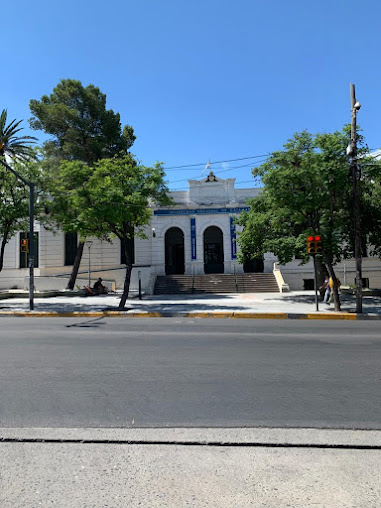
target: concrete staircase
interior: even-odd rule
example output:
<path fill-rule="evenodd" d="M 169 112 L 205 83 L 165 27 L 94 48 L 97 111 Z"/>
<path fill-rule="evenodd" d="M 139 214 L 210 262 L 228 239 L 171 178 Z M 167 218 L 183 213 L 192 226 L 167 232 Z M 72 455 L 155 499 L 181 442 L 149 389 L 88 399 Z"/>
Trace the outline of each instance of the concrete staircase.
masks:
<path fill-rule="evenodd" d="M 279 292 L 279 288 L 274 275 L 271 273 L 246 273 L 244 274 L 218 274 L 198 275 L 194 276 L 188 275 L 180 275 L 158 276 L 155 284 L 154 294 L 181 294 L 226 293 L 246 293 L 269 292 Z"/>

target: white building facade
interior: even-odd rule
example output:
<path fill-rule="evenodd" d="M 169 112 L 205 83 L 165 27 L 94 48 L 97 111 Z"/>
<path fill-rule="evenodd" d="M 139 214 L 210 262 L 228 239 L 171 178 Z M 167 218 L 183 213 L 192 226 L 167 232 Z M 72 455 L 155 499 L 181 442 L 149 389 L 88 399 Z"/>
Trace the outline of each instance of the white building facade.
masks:
<path fill-rule="evenodd" d="M 266 254 L 264 261 L 260 260 L 244 266 L 238 263 L 236 238 L 240 229 L 233 221 L 243 210 L 248 210 L 247 200 L 258 195 L 261 190 L 257 188 L 235 189 L 235 179 L 219 179 L 211 173 L 201 180 L 189 180 L 189 191 L 175 191 L 170 193 L 176 205 L 154 208 L 151 222 L 145 229 L 145 238 L 135 237 L 134 246 L 134 267 L 132 272 L 131 289 L 137 291 L 139 277 L 141 277 L 143 291 L 152 294 L 157 276 L 178 274 L 195 275 L 215 273 L 228 274 L 250 271 L 273 272 L 277 259 L 271 254 Z M 35 285 L 37 290 L 48 289 L 65 289 L 73 265 L 78 239 L 76 235 L 50 231 L 36 223 L 36 252 Z M 85 246 L 77 280 L 77 288 L 88 285 L 89 273 L 92 285 L 99 276 L 114 289 L 122 289 L 125 271 L 123 260 L 123 250 L 118 239 L 111 242 L 102 242 L 92 237 L 90 244 Z M 28 255 L 22 252 L 21 241 L 26 237 L 26 233 L 18 233 L 6 247 L 3 270 L 0 274 L 0 289 L 28 288 Z M 280 268 L 284 279 L 292 290 L 311 289 L 313 282 L 313 264 L 300 265 L 300 261 L 296 260 Z M 379 260 L 374 258 L 365 258 L 363 262 L 365 278 L 371 287 L 381 287 L 381 266 Z M 354 262 L 350 260 L 335 267 L 342 283 L 354 284 Z"/>

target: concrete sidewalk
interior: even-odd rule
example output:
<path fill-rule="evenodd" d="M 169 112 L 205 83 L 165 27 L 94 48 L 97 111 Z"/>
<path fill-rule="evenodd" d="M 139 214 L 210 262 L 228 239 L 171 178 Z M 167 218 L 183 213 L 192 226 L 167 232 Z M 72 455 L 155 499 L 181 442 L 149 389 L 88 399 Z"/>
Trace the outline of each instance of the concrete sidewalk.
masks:
<path fill-rule="evenodd" d="M 142 300 L 132 299 L 128 301 L 123 315 L 137 316 L 143 315 L 147 317 L 152 316 L 227 317 L 252 317 L 305 318 L 310 317 L 315 319 L 319 317 L 349 319 L 356 319 L 355 308 L 355 296 L 346 294 L 341 295 L 342 307 L 342 313 L 335 313 L 333 304 L 329 305 L 319 302 L 319 313 L 315 310 L 314 291 L 297 291 L 286 293 L 225 294 L 191 295 L 174 295 L 144 296 Z M 73 296 L 60 296 L 35 299 L 35 314 L 45 313 L 64 314 L 80 313 L 92 314 L 105 312 L 110 313 L 117 312 L 120 298 L 118 294 L 91 297 Z M 0 315 L 7 315 L 15 313 L 28 313 L 28 298 L 10 298 L 0 300 Z M 381 318 L 381 296 L 365 296 L 363 300 L 364 317 Z"/>
<path fill-rule="evenodd" d="M 381 485 L 379 470 L 380 458 L 380 432 L 300 429 L 0 429 L 0 468 L 1 476 L 0 505 L 4 508 L 18 508 L 44 506 L 54 506 L 58 508 L 113 507 L 186 508 L 236 508 L 257 507 L 276 508 L 289 506 L 295 508 L 378 508 L 380 503 Z"/>

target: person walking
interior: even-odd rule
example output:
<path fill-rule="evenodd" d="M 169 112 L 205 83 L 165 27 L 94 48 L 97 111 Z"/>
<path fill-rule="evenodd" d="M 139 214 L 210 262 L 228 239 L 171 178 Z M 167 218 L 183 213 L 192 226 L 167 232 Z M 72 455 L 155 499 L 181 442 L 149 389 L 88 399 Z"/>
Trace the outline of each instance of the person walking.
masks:
<path fill-rule="evenodd" d="M 333 300 L 333 293 L 334 283 L 332 277 L 330 277 L 329 280 L 329 287 L 330 291 L 329 302 L 330 304 Z M 340 294 L 341 283 L 339 279 L 337 277 L 336 282 L 336 283 L 338 294 Z"/>
<path fill-rule="evenodd" d="M 328 305 L 330 304 L 329 299 L 330 299 L 331 291 L 330 282 L 331 278 L 327 276 L 326 276 L 322 287 L 325 289 L 325 293 L 323 301 L 325 303 Z"/>

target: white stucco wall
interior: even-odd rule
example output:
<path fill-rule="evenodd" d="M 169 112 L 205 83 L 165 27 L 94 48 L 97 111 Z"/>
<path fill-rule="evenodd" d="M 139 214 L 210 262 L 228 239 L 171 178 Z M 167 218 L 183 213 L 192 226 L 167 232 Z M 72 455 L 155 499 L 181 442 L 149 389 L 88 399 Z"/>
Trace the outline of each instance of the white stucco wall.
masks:
<path fill-rule="evenodd" d="M 156 275 L 165 275 L 165 233 L 172 227 L 178 227 L 183 231 L 184 239 L 185 274 L 204 274 L 204 231 L 211 226 L 218 226 L 223 234 L 224 260 L 224 273 L 242 272 L 244 268 L 231 258 L 230 212 L 218 213 L 218 209 L 247 207 L 247 199 L 260 193 L 262 189 L 235 189 L 235 179 L 206 181 L 206 177 L 199 181 L 189 181 L 190 191 L 173 191 L 172 196 L 177 205 L 164 208 L 169 215 L 153 215 L 151 222 L 145 229 L 145 238 L 135 237 L 135 264 L 131 279 L 131 290 L 138 290 L 138 271 L 141 273 L 143 290 L 149 293 L 153 291 L 153 285 Z M 41 288 L 44 284 L 44 277 L 59 276 L 56 280 L 60 288 L 64 285 L 65 278 L 69 278 L 72 266 L 64 266 L 65 246 L 64 233 L 45 230 L 41 225 L 35 223 L 35 230 L 39 232 L 39 267 L 35 271 L 36 277 L 40 277 L 39 282 Z M 101 242 L 92 237 L 91 258 L 91 274 L 92 284 L 99 276 L 106 281 L 115 281 L 116 289 L 121 289 L 124 283 L 125 267 L 120 264 L 120 242 L 117 238 L 110 242 Z M 8 243 L 5 251 L 4 268 L 0 275 L 0 288 L 24 287 L 28 269 L 19 269 L 19 234 Z M 312 263 L 302 266 L 296 260 L 286 265 L 279 267 L 291 290 L 303 289 L 303 279 L 313 279 Z M 363 263 L 363 277 L 369 278 L 371 287 L 381 287 L 381 262 L 374 258 L 364 258 Z M 354 284 L 354 260 L 348 260 L 335 268 L 342 283 Z M 89 249 L 85 246 L 79 272 L 78 285 L 82 286 L 87 279 L 88 273 Z M 191 259 L 191 217 L 196 219 L 196 260 Z M 266 253 L 264 261 L 264 272 L 272 272 L 274 263 L 278 260 L 272 253 Z M 47 287 L 52 288 L 56 282 L 50 278 Z M 202 209 L 213 209 L 214 213 L 202 213 Z M 157 213 L 164 209 L 159 208 Z M 237 226 L 237 232 L 241 229 Z"/>

